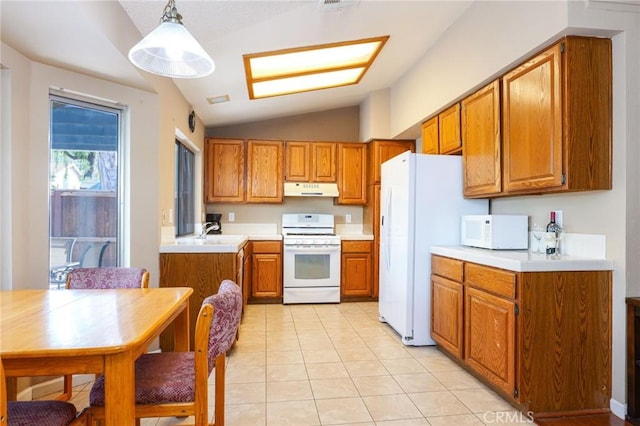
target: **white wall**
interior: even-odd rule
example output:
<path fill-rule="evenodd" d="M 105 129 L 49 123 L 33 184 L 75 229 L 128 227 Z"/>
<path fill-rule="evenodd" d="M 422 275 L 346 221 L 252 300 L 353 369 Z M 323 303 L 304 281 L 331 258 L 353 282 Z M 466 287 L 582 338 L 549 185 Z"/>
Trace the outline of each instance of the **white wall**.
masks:
<path fill-rule="evenodd" d="M 613 38 L 614 103 L 613 108 L 613 190 L 572 194 L 518 197 L 492 200 L 491 208 L 494 213 L 523 213 L 531 216 L 531 222 L 546 223 L 551 209 L 563 209 L 565 227 L 570 232 L 605 234 L 607 239 L 607 257 L 615 261 L 613 292 L 612 410 L 619 416 L 624 416 L 626 395 L 625 376 L 625 295 L 640 295 L 639 229 L 637 221 L 640 189 L 638 171 L 640 131 L 638 127 L 640 92 L 638 79 L 640 60 L 640 13 L 621 10 L 604 10 L 593 2 L 577 1 L 512 2 L 482 1 L 474 3 L 431 50 L 399 81 L 391 89 L 391 135 L 417 137 L 420 123 L 429 116 L 492 80 L 532 54 L 565 34 L 589 34 Z"/>

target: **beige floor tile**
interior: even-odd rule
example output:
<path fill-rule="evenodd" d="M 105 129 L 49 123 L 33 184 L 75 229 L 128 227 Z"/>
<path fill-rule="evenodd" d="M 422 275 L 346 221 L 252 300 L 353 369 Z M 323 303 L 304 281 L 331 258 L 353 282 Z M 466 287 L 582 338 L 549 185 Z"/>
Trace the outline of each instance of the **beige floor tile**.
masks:
<path fill-rule="evenodd" d="M 486 387 L 481 382 L 464 370 L 457 371 L 435 371 L 431 374 L 449 390 L 473 389 Z"/>
<path fill-rule="evenodd" d="M 308 380 L 302 380 L 298 381 L 276 381 L 268 382 L 266 387 L 267 397 L 267 402 L 293 401 L 296 400 L 312 400 L 313 396 L 310 384 Z"/>
<path fill-rule="evenodd" d="M 227 383 L 225 387 L 226 390 L 225 395 L 225 400 L 226 404 L 247 404 L 262 403 L 266 402 L 266 392 L 265 394 L 266 384 L 264 383 L 240 383 L 236 384 L 232 383 L 231 384 Z"/>
<path fill-rule="evenodd" d="M 320 349 L 312 350 L 307 350 L 303 349 L 303 356 L 305 364 L 311 364 L 333 362 L 340 362 L 341 359 L 337 351 L 333 349 L 325 349 L 328 347 L 324 345 L 324 350 Z"/>
<path fill-rule="evenodd" d="M 256 404 L 248 404 L 226 405 L 225 408 L 225 426 L 266 426 L 266 403 L 258 403 Z"/>
<path fill-rule="evenodd" d="M 226 369 L 226 383 L 242 383 L 261 382 L 265 382 L 266 378 L 266 365 L 243 365 L 241 366 L 236 366 Z M 211 374 L 210 380 L 215 380 L 215 374 Z"/>
<path fill-rule="evenodd" d="M 358 397 L 359 395 L 358 391 L 352 380 L 349 378 L 336 378 L 334 379 L 315 379 L 310 381 L 314 399 L 342 398 L 353 397 Z"/>
<path fill-rule="evenodd" d="M 376 376 L 385 375 L 389 375 L 389 373 L 379 361 L 375 360 L 366 360 L 362 361 L 344 361 L 345 367 L 351 377 Z"/>
<path fill-rule="evenodd" d="M 332 399 L 316 400 L 316 404 L 322 425 L 328 425 L 363 422 L 371 422 L 372 419 L 364 403 L 361 398 L 339 398 L 337 399 Z"/>
<path fill-rule="evenodd" d="M 387 395 L 404 393 L 402 389 L 394 379 L 390 376 L 367 376 L 363 377 L 354 377 L 353 381 L 361 396 Z"/>
<path fill-rule="evenodd" d="M 466 414 L 462 415 L 443 416 L 433 417 L 429 417 L 427 418 L 429 422 L 432 426 L 450 426 L 454 425 L 459 426 L 482 426 L 483 424 L 475 415 L 471 414 Z M 502 426 L 502 422 L 498 424 Z"/>
<path fill-rule="evenodd" d="M 315 426 L 321 424 L 319 418 L 316 406 L 312 399 L 307 401 L 297 401 L 275 402 L 267 404 L 267 426 Z"/>
<path fill-rule="evenodd" d="M 371 350 L 365 346 L 351 345 L 353 346 L 340 347 L 336 346 L 336 349 L 341 358 L 343 362 L 352 361 L 375 360 L 375 356 Z"/>
<path fill-rule="evenodd" d="M 395 394 L 393 395 L 371 396 L 362 398 L 369 411 L 374 421 L 379 421 L 417 418 L 421 417 L 421 413 L 409 398 L 404 394 Z"/>
<path fill-rule="evenodd" d="M 266 361 L 264 351 L 253 352 L 233 351 L 227 356 L 228 363 L 226 368 L 232 368 L 238 366 L 256 366 L 265 365 Z"/>
<path fill-rule="evenodd" d="M 376 426 L 430 426 L 426 419 L 422 418 L 417 418 L 415 419 L 403 419 L 399 420 L 381 421 L 375 422 Z M 449 426 L 454 426 L 453 424 Z"/>
<path fill-rule="evenodd" d="M 412 355 L 407 351 L 405 350 L 403 346 L 397 343 L 392 341 L 392 343 L 388 345 L 374 345 L 373 343 L 367 342 L 371 350 L 379 360 L 394 360 L 413 359 Z"/>
<path fill-rule="evenodd" d="M 431 356 L 433 357 L 418 358 L 418 360 L 427 370 L 431 372 L 442 371 L 452 371 L 463 370 L 460 366 L 446 356 Z"/>
<path fill-rule="evenodd" d="M 333 362 L 329 363 L 306 364 L 307 372 L 309 379 L 319 379 L 338 378 L 342 378 L 349 377 L 348 373 L 342 362 Z"/>
<path fill-rule="evenodd" d="M 463 390 L 455 390 L 451 391 L 471 412 L 478 413 L 489 411 L 507 411 L 513 408 L 512 406 L 494 392 L 484 387 L 483 388 Z"/>
<path fill-rule="evenodd" d="M 281 381 L 304 380 L 308 379 L 307 373 L 304 364 L 289 364 L 287 365 L 268 365 L 266 377 L 267 377 L 267 382 L 274 381 Z"/>
<path fill-rule="evenodd" d="M 424 373 L 426 371 L 425 367 L 414 358 L 407 358 L 405 359 L 380 359 L 380 361 L 387 370 L 392 374 Z"/>
<path fill-rule="evenodd" d="M 297 364 L 304 364 L 303 356 L 301 351 L 271 351 L 266 353 L 266 361 L 267 365 L 274 365 Z"/>
<path fill-rule="evenodd" d="M 296 331 L 310 330 L 324 330 L 324 326 L 318 317 L 317 319 L 305 320 L 294 320 Z"/>
<path fill-rule="evenodd" d="M 425 417 L 433 417 L 449 415 L 470 414 L 470 412 L 450 391 L 438 391 L 434 392 L 408 393 L 408 396 Z"/>
<path fill-rule="evenodd" d="M 297 338 L 292 338 L 290 337 L 286 339 L 276 339 L 268 340 L 266 344 L 266 351 L 293 351 L 301 349 Z"/>

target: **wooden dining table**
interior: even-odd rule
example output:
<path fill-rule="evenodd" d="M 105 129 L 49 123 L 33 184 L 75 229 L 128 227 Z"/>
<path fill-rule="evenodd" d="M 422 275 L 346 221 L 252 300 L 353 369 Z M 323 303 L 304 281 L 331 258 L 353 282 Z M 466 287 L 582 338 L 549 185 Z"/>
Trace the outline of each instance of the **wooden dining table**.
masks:
<path fill-rule="evenodd" d="M 173 287 L 165 288 L 94 290 L 20 290 L 0 292 L 0 360 L 4 367 L 7 378 L 7 395 L 9 399 L 16 398 L 16 377 L 95 373 L 102 373 L 105 377 L 105 421 L 107 425 L 120 426 L 135 424 L 135 360 L 149 349 L 150 345 L 169 324 L 175 324 L 175 351 L 189 351 L 189 297 L 193 291 L 191 288 Z"/>

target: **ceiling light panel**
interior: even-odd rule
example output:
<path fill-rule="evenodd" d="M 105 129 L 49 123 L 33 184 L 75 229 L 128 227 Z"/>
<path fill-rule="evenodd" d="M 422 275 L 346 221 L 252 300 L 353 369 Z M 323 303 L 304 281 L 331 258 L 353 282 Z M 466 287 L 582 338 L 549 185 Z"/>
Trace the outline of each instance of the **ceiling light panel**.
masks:
<path fill-rule="evenodd" d="M 334 87 L 357 83 L 371 65 L 390 36 L 383 36 L 374 38 L 321 45 L 304 47 L 254 54 L 243 55 L 250 98 L 253 99 Z"/>

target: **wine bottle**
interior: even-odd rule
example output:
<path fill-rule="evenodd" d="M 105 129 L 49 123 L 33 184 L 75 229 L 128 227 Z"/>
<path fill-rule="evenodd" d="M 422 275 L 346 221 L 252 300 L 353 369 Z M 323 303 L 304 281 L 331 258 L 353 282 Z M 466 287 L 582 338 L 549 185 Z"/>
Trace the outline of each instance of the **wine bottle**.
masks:
<path fill-rule="evenodd" d="M 548 235 L 548 238 L 546 238 L 547 243 L 546 250 L 546 254 L 555 254 L 556 250 L 555 242 L 559 231 L 560 233 L 560 228 L 557 224 L 555 220 L 555 211 L 551 211 L 550 216 L 550 222 L 547 224 L 546 229 L 547 233 L 551 233 L 553 235 Z"/>

